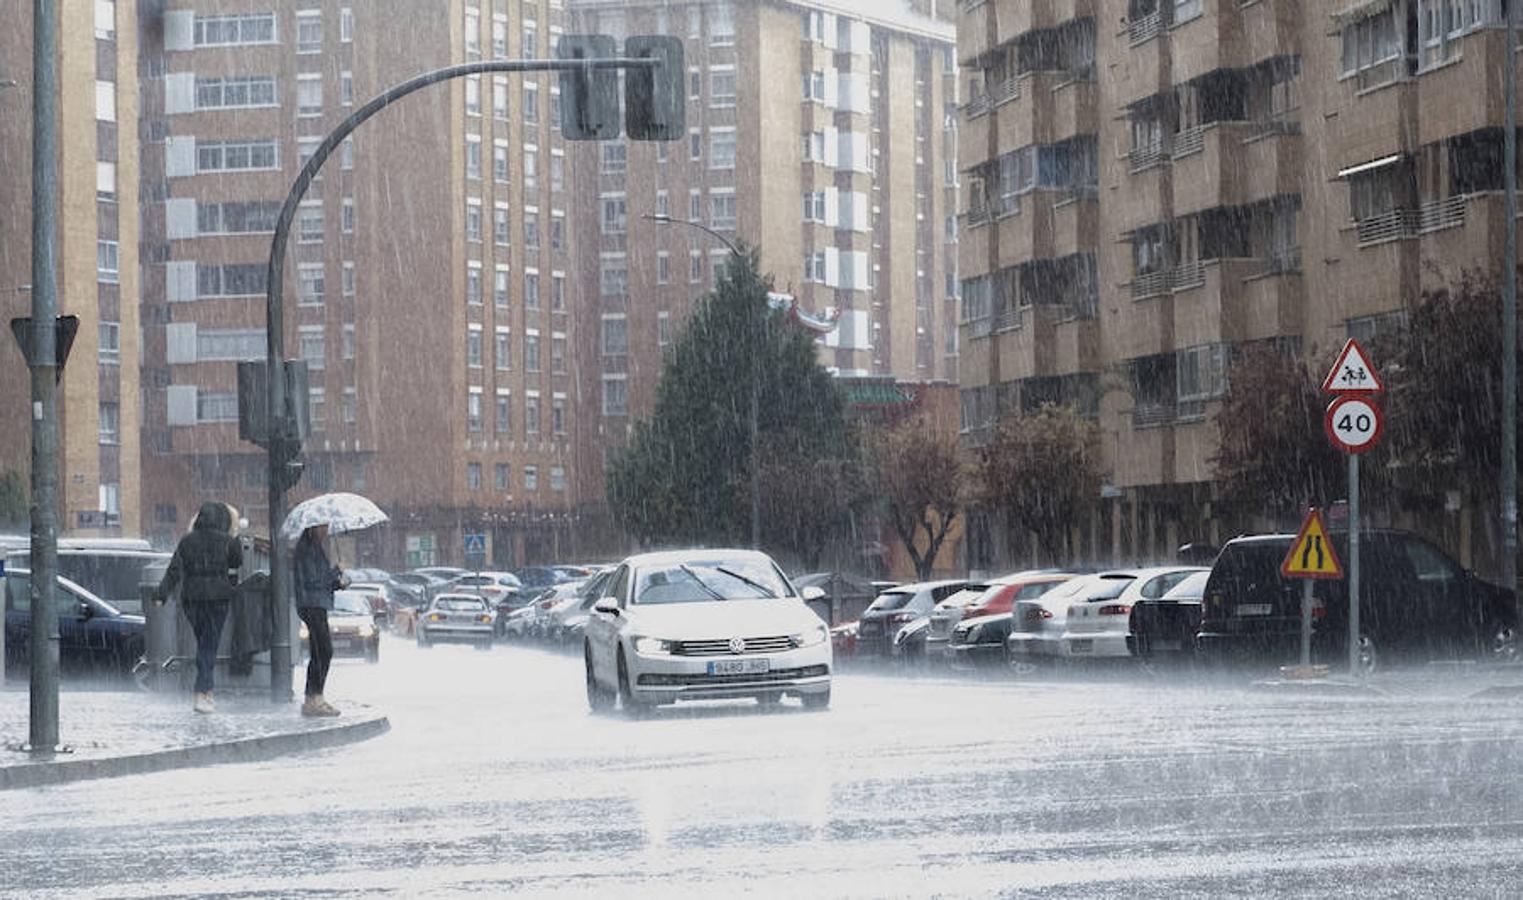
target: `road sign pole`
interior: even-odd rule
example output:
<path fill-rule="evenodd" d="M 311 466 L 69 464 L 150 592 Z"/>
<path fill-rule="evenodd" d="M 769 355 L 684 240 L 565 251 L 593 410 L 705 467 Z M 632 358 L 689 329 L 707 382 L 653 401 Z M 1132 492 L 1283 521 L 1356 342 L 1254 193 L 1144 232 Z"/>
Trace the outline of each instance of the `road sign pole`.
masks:
<path fill-rule="evenodd" d="M 1348 577 L 1349 612 L 1349 657 L 1351 677 L 1359 677 L 1360 595 L 1360 501 L 1359 454 L 1349 454 L 1349 554 Z"/>
<path fill-rule="evenodd" d="M 1301 616 L 1301 666 L 1305 669 L 1311 665 L 1311 644 L 1313 593 L 1314 588 L 1312 579 L 1303 580 L 1303 592 Z"/>

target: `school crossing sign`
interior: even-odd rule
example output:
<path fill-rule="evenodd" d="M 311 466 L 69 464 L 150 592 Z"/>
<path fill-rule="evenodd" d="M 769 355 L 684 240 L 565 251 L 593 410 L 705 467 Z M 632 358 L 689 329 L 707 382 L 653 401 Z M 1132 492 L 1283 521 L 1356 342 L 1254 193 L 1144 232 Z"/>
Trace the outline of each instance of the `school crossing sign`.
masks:
<path fill-rule="evenodd" d="M 1324 380 L 1321 390 L 1337 395 L 1327 409 L 1324 421 L 1325 433 L 1331 443 L 1345 454 L 1356 455 L 1372 449 L 1378 442 L 1384 430 L 1383 413 L 1374 396 L 1384 392 L 1384 384 L 1357 340 L 1350 338 L 1345 344 L 1336 361 Z"/>

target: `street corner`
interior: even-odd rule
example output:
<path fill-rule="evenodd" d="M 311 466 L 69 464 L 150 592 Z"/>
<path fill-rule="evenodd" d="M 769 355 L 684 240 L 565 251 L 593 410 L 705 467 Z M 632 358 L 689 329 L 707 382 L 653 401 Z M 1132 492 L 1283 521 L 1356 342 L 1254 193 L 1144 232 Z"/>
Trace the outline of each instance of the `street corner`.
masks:
<path fill-rule="evenodd" d="M 274 703 L 252 697 L 218 697 L 218 711 L 210 716 L 193 713 L 187 704 L 141 695 L 104 694 L 82 697 L 81 702 L 64 704 L 62 737 L 64 750 L 49 757 L 32 757 L 23 749 L 26 726 L 7 716 L 0 753 L 0 790 L 33 787 L 231 763 L 254 762 L 355 743 L 387 733 L 391 722 L 381 710 L 362 704 L 344 703 L 339 718 L 302 718 L 299 703 Z"/>

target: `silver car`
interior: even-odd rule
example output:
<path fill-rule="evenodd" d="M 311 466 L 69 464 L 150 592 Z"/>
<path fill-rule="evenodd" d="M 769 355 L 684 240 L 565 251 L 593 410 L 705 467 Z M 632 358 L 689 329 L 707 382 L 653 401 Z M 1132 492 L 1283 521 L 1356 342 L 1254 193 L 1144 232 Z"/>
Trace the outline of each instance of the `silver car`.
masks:
<path fill-rule="evenodd" d="M 481 650 L 491 650 L 494 639 L 494 612 L 482 597 L 472 594 L 446 593 L 434 598 L 417 623 L 416 636 L 418 647 L 427 648 L 438 642 L 454 642 L 471 643 Z"/>

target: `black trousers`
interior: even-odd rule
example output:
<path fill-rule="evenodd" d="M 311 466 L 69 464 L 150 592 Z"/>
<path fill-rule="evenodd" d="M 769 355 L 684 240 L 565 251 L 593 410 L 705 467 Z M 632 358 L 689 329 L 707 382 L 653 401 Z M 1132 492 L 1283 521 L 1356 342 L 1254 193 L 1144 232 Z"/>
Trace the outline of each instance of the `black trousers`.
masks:
<path fill-rule="evenodd" d="M 229 602 L 224 600 L 190 600 L 183 603 L 185 615 L 189 620 L 196 638 L 197 648 L 196 662 L 197 668 L 194 690 L 198 693 L 207 693 L 213 691 L 213 680 L 220 638 L 229 610 Z"/>
<path fill-rule="evenodd" d="M 305 693 L 307 697 L 322 696 L 333 653 L 333 647 L 326 609 L 315 607 L 300 607 L 297 612 L 301 620 L 307 626 L 309 639 L 309 657 Z"/>

